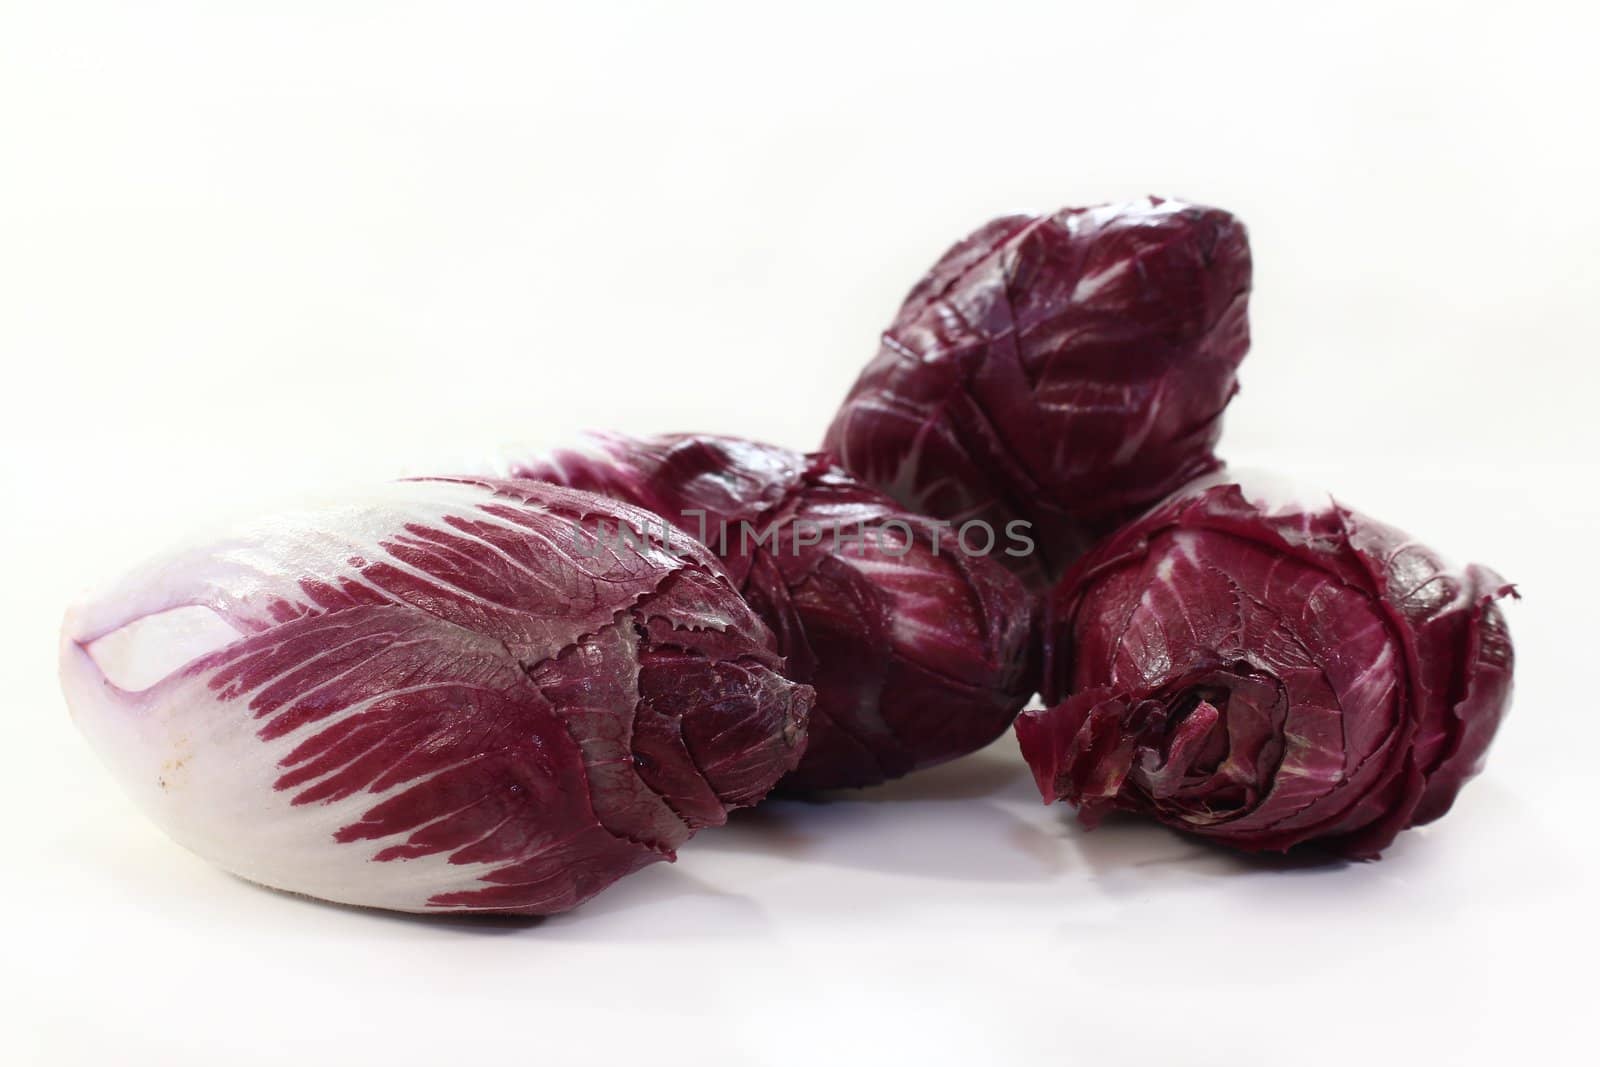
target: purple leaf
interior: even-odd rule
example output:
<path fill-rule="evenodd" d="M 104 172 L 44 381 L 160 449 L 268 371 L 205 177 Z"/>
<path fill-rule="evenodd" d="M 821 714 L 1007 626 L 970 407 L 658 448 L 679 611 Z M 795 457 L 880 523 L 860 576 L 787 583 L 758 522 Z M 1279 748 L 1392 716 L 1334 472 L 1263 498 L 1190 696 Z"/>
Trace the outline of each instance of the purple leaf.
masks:
<path fill-rule="evenodd" d="M 67 615 L 62 642 L 62 681 L 75 718 L 123 784 L 172 837 L 216 864 L 257 882 L 335 901 L 407 911 L 464 910 L 543 914 L 570 908 L 625 874 L 673 854 L 695 831 L 760 798 L 800 757 L 812 691 L 783 678 L 771 634 L 737 594 L 713 556 L 691 545 L 668 550 L 642 534 L 660 519 L 598 496 L 543 485 L 471 479 L 430 479 L 391 484 L 367 499 L 277 519 L 224 541 L 155 562 Z M 94 658 L 95 642 L 154 615 L 182 609 L 210 609 L 234 634 L 137 693 L 115 685 Z M 595 536 L 605 526 L 640 532 L 638 548 Z M 574 551 L 586 536 L 598 546 L 591 555 Z"/>
<path fill-rule="evenodd" d="M 1456 568 L 1402 533 L 1326 499 L 1288 503 L 1220 473 L 1185 489 L 1118 531 L 1077 563 L 1049 596 L 1042 625 L 1044 710 L 1026 713 L 1015 724 L 1019 743 L 1046 800 L 1071 800 L 1091 822 L 1108 806 L 1148 813 L 1166 824 L 1242 849 L 1280 851 L 1309 841 L 1351 857 L 1374 858 L 1402 830 L 1444 815 L 1463 783 L 1477 772 L 1510 700 L 1514 653 L 1497 600 L 1515 589 L 1480 565 Z"/>
<path fill-rule="evenodd" d="M 976 537 L 965 551 L 954 533 L 908 512 L 822 458 L 727 436 L 673 435 L 640 439 L 596 433 L 582 447 L 511 464 L 512 474 L 601 492 L 660 513 L 717 550 L 749 603 L 776 632 L 789 675 L 817 690 L 806 755 L 781 785 L 792 790 L 872 785 L 974 751 L 1001 735 L 1034 689 L 1028 651 L 1032 604 L 1021 583 L 1001 566 Z"/>
<path fill-rule="evenodd" d="M 1135 202 L 994 220 L 952 248 L 914 288 L 839 410 L 823 442 L 844 468 L 918 513 L 961 522 L 980 518 L 998 530 L 1017 520 L 1029 524 L 1038 551 L 1002 559 L 1037 589 L 1047 584 L 1100 537 L 1186 482 L 1218 466 L 1212 451 L 1249 342 L 1247 309 L 1252 264 L 1244 226 L 1224 211 L 1149 197 Z"/>

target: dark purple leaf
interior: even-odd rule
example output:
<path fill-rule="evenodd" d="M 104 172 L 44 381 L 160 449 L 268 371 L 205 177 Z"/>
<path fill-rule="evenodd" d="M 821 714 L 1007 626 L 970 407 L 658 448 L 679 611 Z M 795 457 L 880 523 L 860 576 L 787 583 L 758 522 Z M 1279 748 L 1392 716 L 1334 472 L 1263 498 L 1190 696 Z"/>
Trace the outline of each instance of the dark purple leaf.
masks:
<path fill-rule="evenodd" d="M 1136 202 L 996 219 L 952 248 L 913 289 L 833 421 L 823 444 L 846 469 L 918 513 L 954 520 L 982 519 L 998 530 L 1018 519 L 1030 524 L 1037 552 L 1004 559 L 1035 588 L 1049 582 L 1102 535 L 1188 481 L 1218 466 L 1213 453 L 1225 407 L 1236 390 L 1235 371 L 1248 349 L 1247 303 L 1252 265 L 1244 226 L 1224 211 L 1150 197 Z"/>
<path fill-rule="evenodd" d="M 75 718 L 137 801 L 178 841 L 230 871 L 268 885 L 346 903 L 413 911 L 462 910 L 544 914 L 572 907 L 618 878 L 673 852 L 700 827 L 722 823 L 729 809 L 756 803 L 799 759 L 812 692 L 783 678 L 772 635 L 736 593 L 714 556 L 696 546 L 663 547 L 642 535 L 635 548 L 602 530 L 646 532 L 661 520 L 624 504 L 554 486 L 470 479 L 430 479 L 393 484 L 372 497 L 266 523 L 237 537 L 158 561 L 69 614 L 62 637 L 62 680 Z M 234 632 L 219 645 L 136 693 L 115 685 L 93 657 L 97 640 L 156 615 L 195 609 L 212 611 Z"/>
<path fill-rule="evenodd" d="M 747 600 L 777 634 L 790 676 L 818 690 L 806 754 L 783 786 L 794 790 L 869 785 L 974 751 L 1002 734 L 1033 690 L 1027 647 L 1032 603 L 1019 582 L 993 559 L 975 536 L 964 551 L 955 534 L 912 514 L 821 458 L 736 438 L 686 435 L 642 439 L 594 434 L 586 447 L 512 465 L 512 473 L 605 493 L 664 515 L 717 550 Z"/>
<path fill-rule="evenodd" d="M 1169 825 L 1242 849 L 1280 851 L 1308 841 L 1352 857 L 1375 857 L 1402 830 L 1446 813 L 1462 784 L 1477 771 L 1510 699 L 1514 654 L 1497 600 L 1514 589 L 1487 567 L 1456 568 L 1402 533 L 1326 499 L 1296 504 L 1218 473 L 1180 492 L 1123 528 L 1078 562 L 1051 594 L 1042 627 L 1045 709 L 1018 719 L 1017 737 L 1045 798 L 1071 800 L 1089 825 L 1112 807 L 1144 812 Z"/>

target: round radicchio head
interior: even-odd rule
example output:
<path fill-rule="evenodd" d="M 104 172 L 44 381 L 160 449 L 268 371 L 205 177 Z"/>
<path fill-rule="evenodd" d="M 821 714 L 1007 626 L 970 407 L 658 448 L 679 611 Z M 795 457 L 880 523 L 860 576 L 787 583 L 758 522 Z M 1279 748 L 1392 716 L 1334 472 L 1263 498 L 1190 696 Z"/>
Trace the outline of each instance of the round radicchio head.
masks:
<path fill-rule="evenodd" d="M 1218 474 L 1181 492 L 1117 532 L 1078 563 L 1053 592 L 1042 620 L 1045 710 L 1023 714 L 1016 724 L 1018 740 L 1046 800 L 1068 799 L 1090 826 L 1113 807 L 1146 813 L 1164 823 L 1243 850 L 1283 851 L 1308 841 L 1353 858 L 1374 858 L 1401 831 L 1445 814 L 1463 783 L 1477 772 L 1510 700 L 1514 653 L 1497 600 L 1514 589 L 1481 565 L 1457 569 L 1406 535 L 1327 499 L 1295 504 Z"/>
<path fill-rule="evenodd" d="M 781 786 L 793 790 L 870 785 L 974 751 L 1001 735 L 1034 689 L 1028 650 L 1032 603 L 1021 583 L 993 558 L 1009 548 L 1003 538 L 961 533 L 908 512 L 822 458 L 732 437 L 673 435 L 640 439 L 613 434 L 593 434 L 583 447 L 513 464 L 511 473 L 605 493 L 658 512 L 718 552 L 737 586 L 777 635 L 789 675 L 817 690 L 806 754 Z"/>
<path fill-rule="evenodd" d="M 366 497 L 274 520 L 224 540 L 153 563 L 68 614 L 62 640 L 62 681 L 74 718 L 136 801 L 177 841 L 229 871 L 263 884 L 339 902 L 415 912 L 478 911 L 542 914 L 565 910 L 647 863 L 666 859 L 700 827 L 724 823 L 728 810 L 757 802 L 800 757 L 812 691 L 783 677 L 772 634 L 737 594 L 714 555 L 693 545 L 664 548 L 650 533 L 661 520 L 626 504 L 554 486 L 471 479 L 428 479 L 394 483 Z M 101 662 L 108 646 L 144 643 L 143 659 L 179 662 L 137 685 Z"/>
<path fill-rule="evenodd" d="M 1046 584 L 1100 537 L 1188 481 L 1219 466 L 1213 454 L 1225 406 L 1236 391 L 1235 371 L 1249 347 L 1247 311 L 1252 265 L 1244 226 L 1225 211 L 1150 197 L 1135 202 L 995 219 L 950 249 L 912 290 L 832 422 L 823 444 L 846 469 L 915 512 L 960 521 L 977 518 L 997 527 L 1026 522 L 1038 551 L 1005 560 L 1035 588 Z"/>

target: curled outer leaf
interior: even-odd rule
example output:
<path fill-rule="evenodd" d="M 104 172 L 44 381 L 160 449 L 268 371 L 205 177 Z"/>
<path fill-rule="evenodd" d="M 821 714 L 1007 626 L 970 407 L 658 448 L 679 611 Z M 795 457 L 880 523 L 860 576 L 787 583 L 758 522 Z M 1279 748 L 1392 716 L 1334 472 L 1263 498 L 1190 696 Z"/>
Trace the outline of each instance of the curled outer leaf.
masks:
<path fill-rule="evenodd" d="M 1463 783 L 1477 772 L 1510 701 L 1514 651 L 1497 600 L 1515 590 L 1495 573 L 1478 565 L 1457 568 L 1403 533 L 1328 499 L 1292 502 L 1221 474 L 1180 492 L 1120 530 L 1080 561 L 1052 592 L 1042 625 L 1045 710 L 1023 714 L 1016 724 L 1018 738 L 1045 800 L 1070 800 L 1090 825 L 1112 807 L 1144 812 L 1170 825 L 1244 850 L 1283 850 L 1308 841 L 1351 857 L 1376 857 L 1402 829 L 1431 821 L 1446 813 Z"/>

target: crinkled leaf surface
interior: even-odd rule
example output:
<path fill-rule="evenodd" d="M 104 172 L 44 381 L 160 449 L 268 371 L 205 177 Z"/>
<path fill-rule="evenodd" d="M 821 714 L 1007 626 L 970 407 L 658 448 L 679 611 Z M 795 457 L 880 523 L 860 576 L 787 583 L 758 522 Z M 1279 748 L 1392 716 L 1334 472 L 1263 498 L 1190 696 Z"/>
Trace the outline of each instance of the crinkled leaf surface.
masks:
<path fill-rule="evenodd" d="M 596 433 L 578 448 L 512 463 L 512 473 L 605 493 L 661 513 L 718 551 L 745 597 L 776 633 L 791 676 L 815 686 L 817 695 L 807 752 L 783 786 L 794 790 L 869 785 L 974 751 L 1003 733 L 1034 688 L 1028 649 L 1032 603 L 1023 585 L 992 557 L 965 553 L 954 535 L 907 511 L 825 459 L 738 438 L 674 434 L 646 439 Z"/>
<path fill-rule="evenodd" d="M 1498 574 L 1477 565 L 1458 569 L 1404 534 L 1323 497 L 1296 503 L 1220 474 L 1179 493 L 1116 533 L 1076 565 L 1049 597 L 1042 628 L 1045 710 L 1023 714 L 1015 729 L 1045 799 L 1070 799 L 1090 824 L 1113 806 L 1146 812 L 1173 826 L 1246 850 L 1283 850 L 1310 840 L 1353 857 L 1375 857 L 1402 829 L 1442 816 L 1465 781 L 1477 772 L 1510 699 L 1514 652 L 1496 600 L 1514 591 Z"/>
<path fill-rule="evenodd" d="M 1039 545 L 1035 554 L 1005 560 L 1035 588 L 1044 586 L 1101 536 L 1191 479 L 1213 469 L 1223 411 L 1236 390 L 1235 372 L 1249 346 L 1247 307 L 1252 265 L 1245 228 L 1225 211 L 1156 198 L 994 220 L 954 246 L 913 289 L 831 423 L 823 444 L 846 469 L 916 512 L 955 521 L 981 519 L 998 528 L 1017 520 L 1028 522 Z"/>

